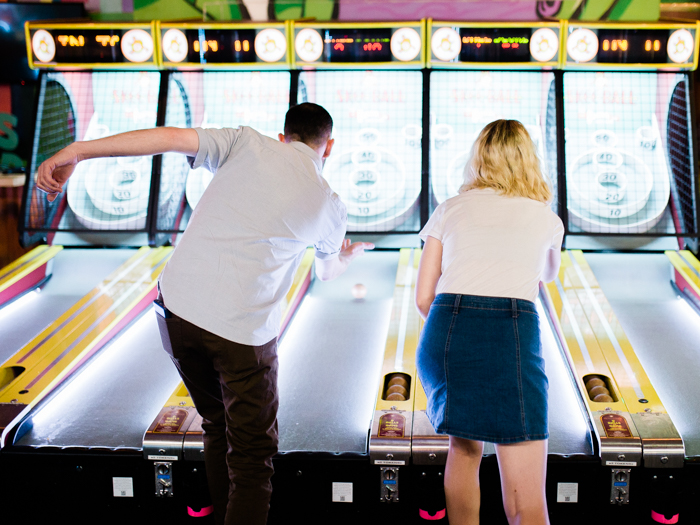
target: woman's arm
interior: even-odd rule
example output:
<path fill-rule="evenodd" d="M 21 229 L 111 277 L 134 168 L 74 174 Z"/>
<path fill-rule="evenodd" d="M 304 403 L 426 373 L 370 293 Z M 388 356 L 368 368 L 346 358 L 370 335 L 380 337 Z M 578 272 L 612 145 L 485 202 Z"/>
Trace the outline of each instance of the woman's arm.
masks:
<path fill-rule="evenodd" d="M 558 249 L 554 248 L 549 249 L 546 256 L 545 266 L 542 275 L 541 280 L 546 283 L 553 281 L 557 276 L 561 262 L 561 252 L 560 246 Z"/>
<path fill-rule="evenodd" d="M 80 161 L 101 157 L 116 156 L 142 156 L 173 152 L 183 153 L 189 156 L 195 156 L 199 147 L 199 141 L 197 133 L 194 129 L 186 129 L 167 127 L 161 127 L 152 129 L 140 130 L 123 133 L 95 140 L 82 142 L 75 142 L 60 151 L 42 163 L 37 172 L 37 187 L 48 194 L 48 201 L 53 201 L 60 192 Z"/>
<path fill-rule="evenodd" d="M 426 319 L 431 305 L 436 295 L 436 287 L 441 274 L 442 253 L 443 247 L 441 241 L 433 237 L 428 236 L 424 245 L 419 266 L 416 285 L 416 293 L 415 302 L 420 315 L 424 320 Z"/>

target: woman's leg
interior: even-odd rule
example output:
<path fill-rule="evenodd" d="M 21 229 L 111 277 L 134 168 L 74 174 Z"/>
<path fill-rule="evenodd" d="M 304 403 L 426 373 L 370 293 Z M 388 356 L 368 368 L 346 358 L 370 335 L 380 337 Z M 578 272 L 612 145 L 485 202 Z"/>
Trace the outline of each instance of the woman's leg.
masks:
<path fill-rule="evenodd" d="M 505 445 L 496 445 L 496 449 L 499 465 L 504 508 L 510 525 L 549 525 L 545 489 L 547 450 L 547 440 L 537 440 Z"/>
<path fill-rule="evenodd" d="M 480 498 L 479 469 L 483 451 L 483 442 L 449 436 L 450 446 L 445 469 L 445 491 L 449 521 L 451 525 L 477 525 L 479 521 Z"/>

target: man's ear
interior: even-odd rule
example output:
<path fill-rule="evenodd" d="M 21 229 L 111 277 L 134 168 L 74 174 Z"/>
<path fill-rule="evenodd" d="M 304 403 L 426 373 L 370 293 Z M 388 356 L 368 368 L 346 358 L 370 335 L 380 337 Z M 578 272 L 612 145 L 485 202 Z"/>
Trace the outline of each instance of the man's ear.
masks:
<path fill-rule="evenodd" d="M 283 143 L 286 143 L 285 136 L 283 133 L 279 133 L 278 136 L 279 141 Z"/>
<path fill-rule="evenodd" d="M 330 155 L 332 148 L 334 144 L 334 139 L 329 139 L 326 144 L 326 146 L 323 156 L 322 154 L 322 158 L 326 159 Z"/>

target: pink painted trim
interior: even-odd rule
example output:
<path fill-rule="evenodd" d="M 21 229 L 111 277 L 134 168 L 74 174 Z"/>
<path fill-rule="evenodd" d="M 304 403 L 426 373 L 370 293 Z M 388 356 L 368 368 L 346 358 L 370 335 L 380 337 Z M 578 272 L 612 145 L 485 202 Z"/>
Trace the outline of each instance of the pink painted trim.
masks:
<path fill-rule="evenodd" d="M 419 509 L 419 515 L 422 519 L 427 520 L 433 520 L 431 521 L 441 520 L 445 518 L 446 512 L 445 508 L 441 510 L 432 515 L 423 509 Z"/>
<path fill-rule="evenodd" d="M 695 289 L 688 283 L 678 270 L 677 268 L 674 268 L 674 275 L 676 283 L 681 292 L 684 292 L 694 297 L 699 300 L 700 300 L 697 293 L 695 293 Z"/>
<path fill-rule="evenodd" d="M 654 521 L 655 522 L 663 524 L 674 524 L 678 523 L 679 519 L 679 514 L 675 515 L 669 519 L 666 519 L 664 515 L 656 512 L 652 510 L 651 512 L 651 516 Z"/>
<path fill-rule="evenodd" d="M 29 290 L 34 287 L 46 277 L 47 264 L 45 263 L 12 285 L 0 292 L 0 305 L 1 305 L 11 300 L 15 297 Z"/>
<path fill-rule="evenodd" d="M 213 505 L 209 505 L 211 506 L 203 507 L 200 511 L 196 511 L 189 507 L 188 508 L 188 515 L 194 517 L 204 517 L 209 515 L 213 513 Z"/>

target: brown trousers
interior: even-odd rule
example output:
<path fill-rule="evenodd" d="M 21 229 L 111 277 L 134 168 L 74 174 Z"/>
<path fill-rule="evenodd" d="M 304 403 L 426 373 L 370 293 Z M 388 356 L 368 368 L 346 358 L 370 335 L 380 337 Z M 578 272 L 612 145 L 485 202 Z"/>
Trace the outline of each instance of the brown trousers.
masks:
<path fill-rule="evenodd" d="M 277 411 L 278 407 L 277 378 L 278 363 L 276 338 L 262 346 L 247 346 L 223 339 L 172 314 L 166 319 L 157 315 L 163 345 L 175 364 L 203 420 L 205 467 L 217 525 L 266 525 L 272 488 L 270 480 L 273 473 L 272 458 L 277 451 L 278 437 Z"/>

